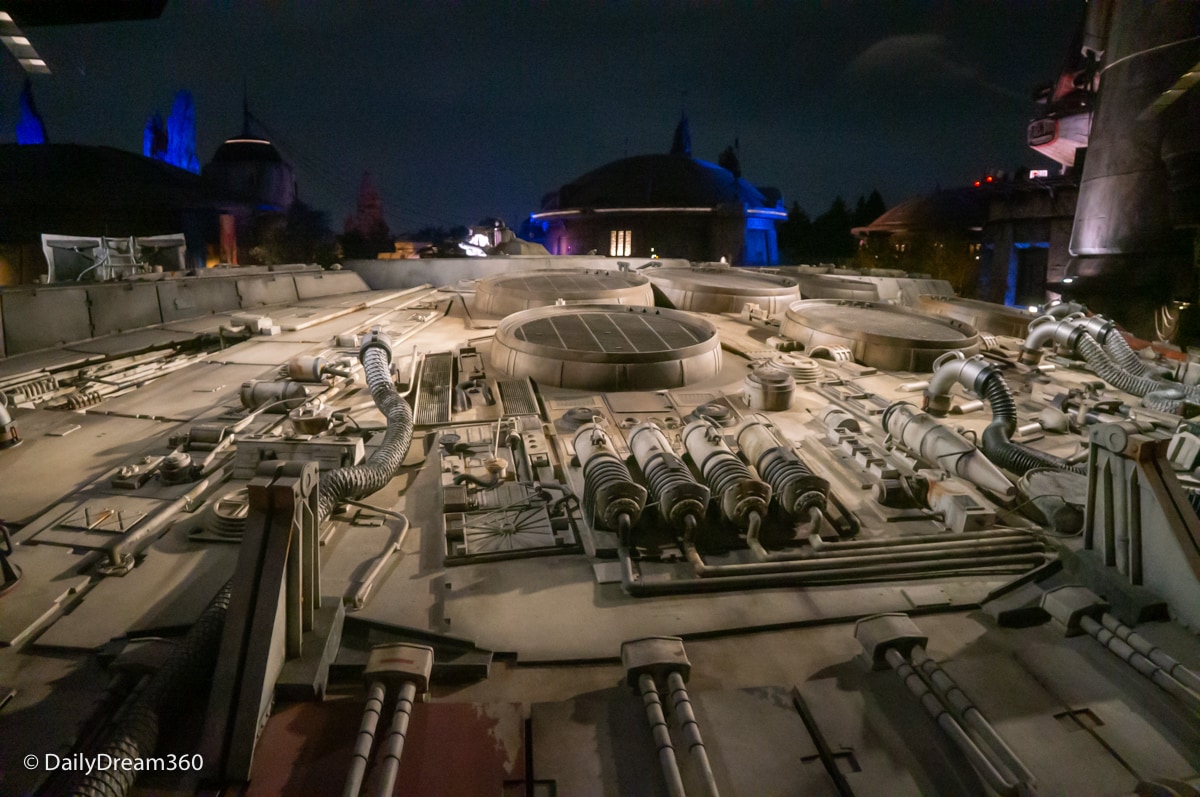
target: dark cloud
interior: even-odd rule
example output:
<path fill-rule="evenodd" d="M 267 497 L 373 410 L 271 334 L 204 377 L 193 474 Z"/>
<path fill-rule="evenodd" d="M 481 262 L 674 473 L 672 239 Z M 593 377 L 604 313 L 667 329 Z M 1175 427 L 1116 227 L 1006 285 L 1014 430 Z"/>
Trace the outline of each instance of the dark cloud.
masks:
<path fill-rule="evenodd" d="M 893 80 L 902 80 L 907 77 L 925 81 L 933 80 L 956 81 L 970 83 L 993 93 L 1020 101 L 1027 101 L 1028 93 L 1000 86 L 982 77 L 978 68 L 951 54 L 949 44 L 943 35 L 934 32 L 889 36 L 870 45 L 851 62 L 844 75 L 850 80 L 884 77 Z"/>

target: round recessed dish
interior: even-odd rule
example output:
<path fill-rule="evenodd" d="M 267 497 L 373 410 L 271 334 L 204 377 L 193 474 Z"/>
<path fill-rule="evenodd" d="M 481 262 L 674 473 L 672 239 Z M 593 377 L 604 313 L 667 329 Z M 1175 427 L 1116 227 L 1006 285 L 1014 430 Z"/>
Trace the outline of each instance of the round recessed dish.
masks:
<path fill-rule="evenodd" d="M 650 306 L 654 304 L 653 291 L 648 279 L 642 274 L 599 269 L 589 270 L 549 269 L 500 274 L 482 279 L 477 283 L 474 307 L 478 312 L 501 316 L 528 309 L 559 304 L 614 304 Z"/>
<path fill-rule="evenodd" d="M 659 269 L 650 274 L 651 281 L 675 309 L 711 313 L 740 313 L 746 303 L 755 303 L 771 314 L 780 312 L 792 301 L 799 297 L 796 280 L 774 274 L 763 274 L 741 269 L 700 267 L 688 269 Z"/>
<path fill-rule="evenodd" d="M 922 312 L 956 320 L 969 325 L 981 332 L 1024 339 L 1028 333 L 1028 326 L 1035 316 L 1025 310 L 987 302 L 956 297 L 924 295 L 918 297 L 917 308 Z"/>
<path fill-rule="evenodd" d="M 585 390 L 649 390 L 679 387 L 701 381 L 717 374 L 721 365 L 721 351 L 715 327 L 701 318 L 678 311 L 647 307 L 587 305 L 542 307 L 509 315 L 500 322 L 491 349 L 491 366 L 512 376 L 529 376 L 541 384 Z"/>
<path fill-rule="evenodd" d="M 829 299 L 812 299 L 794 302 L 787 311 L 780 330 L 783 335 L 802 342 L 809 351 L 818 346 L 835 345 L 849 348 L 857 361 L 869 366 L 890 370 L 931 371 L 934 360 L 948 351 L 961 351 L 968 356 L 978 351 L 978 334 L 974 328 L 955 320 L 927 316 L 903 307 L 877 303 Z"/>

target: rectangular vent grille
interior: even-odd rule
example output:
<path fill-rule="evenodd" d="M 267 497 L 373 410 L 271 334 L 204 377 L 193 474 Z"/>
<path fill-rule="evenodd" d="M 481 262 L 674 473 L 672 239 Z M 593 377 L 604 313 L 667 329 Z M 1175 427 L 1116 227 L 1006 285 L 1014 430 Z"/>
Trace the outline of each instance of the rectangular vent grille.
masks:
<path fill-rule="evenodd" d="M 539 414 L 538 405 L 531 386 L 527 380 L 502 380 L 497 383 L 505 415 L 534 415 Z"/>
<path fill-rule="evenodd" d="M 452 392 L 451 386 L 453 357 L 450 353 L 429 354 L 424 361 L 418 387 L 416 417 L 416 426 L 430 426 L 449 422 Z"/>

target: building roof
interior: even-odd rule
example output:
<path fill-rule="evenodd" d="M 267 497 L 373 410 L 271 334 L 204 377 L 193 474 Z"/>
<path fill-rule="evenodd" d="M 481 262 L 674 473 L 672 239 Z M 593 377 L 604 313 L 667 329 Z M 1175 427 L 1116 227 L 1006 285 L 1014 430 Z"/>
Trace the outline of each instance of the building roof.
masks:
<path fill-rule="evenodd" d="M 209 163 L 282 162 L 282 157 L 274 145 L 267 140 L 249 136 L 239 136 L 226 141 L 218 147 Z"/>
<path fill-rule="evenodd" d="M 774 208 L 759 189 L 716 164 L 679 154 L 649 154 L 620 159 L 593 170 L 546 196 L 542 204 L 542 211 L 574 209 L 661 208 L 711 208 L 721 205 L 754 208 Z"/>
<path fill-rule="evenodd" d="M 978 229 L 982 227 L 987 218 L 989 191 L 969 187 L 936 191 L 931 194 L 910 198 L 888 210 L 868 225 L 852 230 L 857 235 L 886 234 L 923 231 L 933 232 Z"/>
<path fill-rule="evenodd" d="M 7 243 L 36 242 L 41 233 L 133 235 L 147 235 L 179 232 L 183 212 L 212 207 L 214 194 L 201 176 L 151 158 L 110 147 L 67 144 L 20 145 L 0 143 L 0 240 Z"/>

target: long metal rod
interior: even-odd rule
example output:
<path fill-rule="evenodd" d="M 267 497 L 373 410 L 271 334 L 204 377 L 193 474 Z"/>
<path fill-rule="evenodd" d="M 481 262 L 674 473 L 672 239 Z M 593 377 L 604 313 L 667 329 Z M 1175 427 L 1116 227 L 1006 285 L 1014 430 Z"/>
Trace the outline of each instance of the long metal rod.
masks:
<path fill-rule="evenodd" d="M 374 741 L 377 726 L 387 689 L 382 681 L 375 681 L 371 683 L 355 745 L 351 764 L 343 791 L 343 797 L 358 797 Z"/>
<path fill-rule="evenodd" d="M 1152 660 L 1138 651 L 1127 642 L 1092 618 L 1084 615 L 1080 622 L 1080 626 L 1110 651 L 1171 695 L 1181 701 L 1191 712 L 1200 712 L 1200 694 L 1185 686 Z"/>
<path fill-rule="evenodd" d="M 983 715 L 966 694 L 940 666 L 936 661 L 929 657 L 921 646 L 915 646 L 911 654 L 912 662 L 918 666 L 918 672 L 934 690 L 938 696 L 984 743 L 982 751 L 986 755 L 990 750 L 994 755 L 988 757 L 1006 769 L 1021 783 L 1026 784 L 1032 791 L 1037 779 Z"/>
<path fill-rule="evenodd" d="M 393 554 L 401 551 L 411 525 L 404 514 L 358 501 L 346 499 L 345 503 L 370 510 L 397 520 L 401 523 L 396 529 L 382 552 L 376 556 L 368 570 L 359 581 L 352 598 L 351 608 L 360 609 L 364 606 L 372 591 L 376 580 Z"/>
<path fill-rule="evenodd" d="M 400 761 L 403 751 L 413 704 L 416 696 L 416 685 L 411 681 L 405 681 L 401 684 L 389 732 L 388 739 L 380 776 L 375 793 L 376 797 L 389 797 L 393 794 Z"/>
<path fill-rule="evenodd" d="M 863 562 L 867 556 L 875 555 L 877 561 L 900 561 L 893 552 L 902 552 L 906 554 L 953 554 L 959 556 L 969 554 L 986 555 L 1006 546 L 1042 546 L 1035 538 L 1025 532 L 986 532 L 967 539 L 960 539 L 959 535 L 923 535 L 911 538 L 903 537 L 869 541 L 879 544 L 842 547 L 841 543 L 818 543 L 819 537 L 810 536 L 810 548 L 800 550 L 768 551 L 762 544 L 758 534 L 762 523 L 752 514 L 745 542 L 759 562 L 826 561 L 841 559 Z M 934 537 L 937 541 L 927 541 L 930 537 Z"/>
<path fill-rule="evenodd" d="M 684 738 L 689 746 L 689 753 L 699 768 L 704 782 L 705 792 L 709 797 L 719 797 L 719 792 L 698 724 L 695 717 L 687 690 L 681 674 L 677 671 L 673 671 L 668 674 L 668 687 L 671 696 L 675 714 L 680 724 Z"/>
<path fill-rule="evenodd" d="M 1119 639 L 1123 640 L 1135 650 L 1153 662 L 1186 687 L 1200 694 L 1200 676 L 1148 641 L 1130 627 L 1122 623 L 1110 613 L 1105 613 L 1101 618 L 1102 625 Z"/>
<path fill-rule="evenodd" d="M 1017 794 L 1016 785 L 1008 781 L 993 765 L 919 676 L 906 658 L 895 647 L 887 650 L 885 656 L 888 663 L 920 703 L 929 715 L 963 753 L 972 767 L 996 793 L 1006 797 Z"/>
<path fill-rule="evenodd" d="M 718 578 L 692 578 L 644 582 L 628 546 L 618 546 L 618 555 L 622 568 L 622 587 L 627 594 L 637 597 L 678 594 L 690 594 L 724 590 L 844 584 L 883 579 L 917 579 L 952 572 L 956 574 L 987 575 L 1025 572 L 1044 563 L 1044 556 L 1024 557 L 999 557 L 983 561 L 972 559 L 935 562 L 920 562 L 888 568 L 870 568 L 736 575 L 723 575 Z"/>
<path fill-rule="evenodd" d="M 661 700 L 653 678 L 650 674 L 644 673 L 639 676 L 638 682 L 645 710 L 659 754 L 660 765 L 666 782 L 667 792 L 670 797 L 686 797 L 675 754 L 674 748 L 662 709 Z"/>

